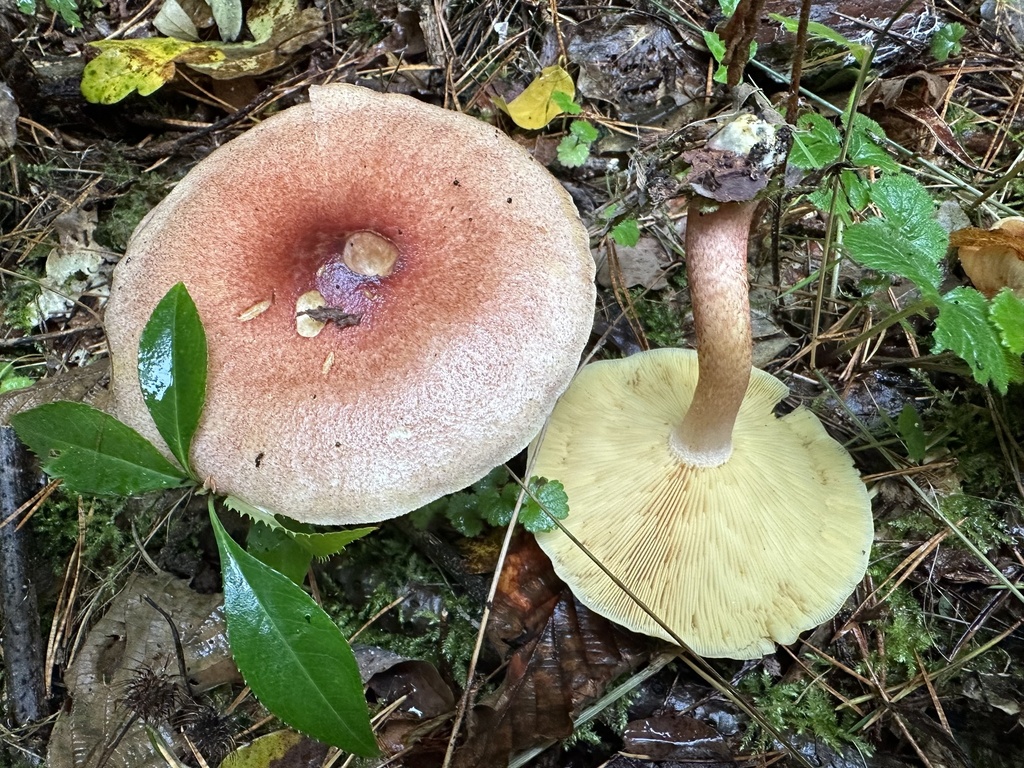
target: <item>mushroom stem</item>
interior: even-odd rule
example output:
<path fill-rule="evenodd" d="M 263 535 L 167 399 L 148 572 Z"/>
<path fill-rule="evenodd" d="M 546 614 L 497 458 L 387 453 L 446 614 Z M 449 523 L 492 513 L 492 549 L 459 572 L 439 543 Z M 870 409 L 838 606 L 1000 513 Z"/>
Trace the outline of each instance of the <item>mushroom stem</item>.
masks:
<path fill-rule="evenodd" d="M 693 307 L 699 368 L 699 377 L 691 405 L 681 423 L 671 431 L 670 446 L 681 462 L 694 466 L 715 467 L 725 463 L 731 457 L 733 428 L 750 379 L 752 364 L 752 342 L 746 262 L 748 237 L 757 205 L 756 201 L 719 204 L 715 211 L 702 213 L 702 206 L 708 203 L 697 198 L 689 204 L 686 237 L 687 270 Z"/>

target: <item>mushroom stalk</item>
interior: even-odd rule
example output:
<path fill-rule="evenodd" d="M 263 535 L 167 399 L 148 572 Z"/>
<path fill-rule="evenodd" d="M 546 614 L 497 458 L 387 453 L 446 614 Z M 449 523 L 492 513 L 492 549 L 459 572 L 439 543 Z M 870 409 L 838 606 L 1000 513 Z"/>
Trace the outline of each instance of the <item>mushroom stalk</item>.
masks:
<path fill-rule="evenodd" d="M 714 467 L 725 463 L 731 457 L 733 428 L 750 379 L 752 364 L 752 343 L 747 274 L 747 244 L 757 202 L 721 203 L 713 212 L 701 213 L 703 201 L 696 199 L 689 205 L 686 238 L 687 270 L 693 309 L 699 369 L 699 376 L 692 403 L 681 423 L 671 431 L 670 446 L 681 462 L 692 466 Z"/>

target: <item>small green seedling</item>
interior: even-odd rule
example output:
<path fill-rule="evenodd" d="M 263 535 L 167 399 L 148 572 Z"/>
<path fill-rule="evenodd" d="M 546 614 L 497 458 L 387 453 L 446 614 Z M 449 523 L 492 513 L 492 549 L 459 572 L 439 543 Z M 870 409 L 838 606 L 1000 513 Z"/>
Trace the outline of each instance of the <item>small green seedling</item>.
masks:
<path fill-rule="evenodd" d="M 932 38 L 930 50 L 934 58 L 938 61 L 944 61 L 953 56 L 958 56 L 961 52 L 961 40 L 966 33 L 966 27 L 959 23 L 952 23 L 941 26 Z"/>

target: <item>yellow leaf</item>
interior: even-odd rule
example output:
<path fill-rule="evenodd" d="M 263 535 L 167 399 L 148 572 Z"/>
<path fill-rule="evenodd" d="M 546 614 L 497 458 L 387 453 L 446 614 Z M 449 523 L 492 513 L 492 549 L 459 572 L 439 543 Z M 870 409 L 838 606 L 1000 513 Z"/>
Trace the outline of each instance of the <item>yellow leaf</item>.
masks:
<path fill-rule="evenodd" d="M 154 92 L 174 76 L 176 63 L 214 62 L 224 58 L 224 54 L 215 44 L 177 40 L 170 38 L 138 39 L 102 41 L 90 44 L 101 50 L 101 54 L 87 64 L 82 75 L 81 92 L 87 100 L 94 103 L 111 104 L 121 100 L 134 91 L 145 96 Z"/>
<path fill-rule="evenodd" d="M 514 122 L 520 127 L 532 130 L 542 128 L 562 112 L 561 108 L 551 99 L 555 92 L 565 93 L 571 99 L 575 97 L 575 88 L 573 80 L 567 71 L 557 65 L 543 69 L 540 75 L 518 96 L 506 105 L 505 109 Z"/>

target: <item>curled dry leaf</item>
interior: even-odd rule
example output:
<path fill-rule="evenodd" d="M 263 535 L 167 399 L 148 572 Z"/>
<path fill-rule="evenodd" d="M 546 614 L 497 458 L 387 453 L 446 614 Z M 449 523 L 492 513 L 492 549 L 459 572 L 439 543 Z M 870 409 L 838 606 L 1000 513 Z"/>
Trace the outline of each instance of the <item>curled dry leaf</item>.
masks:
<path fill-rule="evenodd" d="M 510 549 L 495 597 L 488 640 L 508 660 L 505 680 L 496 692 L 482 701 L 473 713 L 465 755 L 479 755 L 482 740 L 508 745 L 514 751 L 571 735 L 574 716 L 603 693 L 609 682 L 640 665 L 646 657 L 649 641 L 620 628 L 584 607 L 554 574 L 550 563 L 531 536 L 520 535 Z M 474 722 L 485 727 L 472 728 Z M 466 768 L 473 763 L 462 760 Z"/>
<path fill-rule="evenodd" d="M 153 672 L 179 683 L 174 645 L 167 621 L 143 599 L 147 595 L 176 621 L 193 691 L 200 692 L 226 682 L 235 682 L 239 679 L 227 645 L 220 594 L 201 595 L 191 590 L 186 581 L 167 575 L 133 577 L 89 634 L 64 676 L 71 706 L 59 715 L 49 743 L 47 765 L 53 768 L 157 768 L 167 764 L 155 751 L 141 722 L 134 723 L 101 767 L 101 758 L 120 730 L 133 716 L 123 703 L 132 680 L 142 672 Z M 184 748 L 179 735 L 163 723 L 154 723 L 167 742 Z"/>

